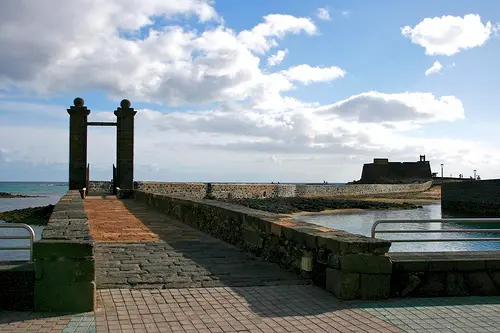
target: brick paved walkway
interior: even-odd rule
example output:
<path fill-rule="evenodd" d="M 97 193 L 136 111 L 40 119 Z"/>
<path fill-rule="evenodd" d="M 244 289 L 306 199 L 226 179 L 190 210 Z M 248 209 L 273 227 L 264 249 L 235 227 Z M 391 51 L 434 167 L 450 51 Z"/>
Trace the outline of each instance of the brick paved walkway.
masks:
<path fill-rule="evenodd" d="M 451 332 L 462 333 L 485 332 L 500 332 L 500 297 L 466 297 L 393 300 L 368 302 L 340 302 L 330 294 L 316 287 L 295 285 L 294 286 L 193 288 L 185 289 L 115 289 L 99 291 L 99 309 L 94 313 L 70 315 L 46 314 L 23 312 L 0 312 L 0 333 L 32 332 L 96 333 L 155 332 L 300 332 L 399 332 L 418 333 Z"/>
<path fill-rule="evenodd" d="M 102 221 L 106 220 L 118 230 L 132 220 L 142 224 L 141 229 L 148 230 L 161 240 L 157 242 L 98 242 L 95 247 L 96 259 L 96 277 L 97 287 L 102 289 L 115 288 L 186 288 L 224 286 L 261 286 L 283 284 L 306 284 L 310 283 L 293 274 L 285 271 L 275 264 L 264 261 L 229 244 L 208 235 L 181 222 L 176 221 L 133 200 L 102 200 L 94 199 L 85 201 L 86 210 L 93 213 L 89 215 L 90 225 L 98 234 Z M 119 214 L 108 216 L 104 219 L 98 217 L 101 210 L 105 212 L 113 210 L 112 205 L 118 205 Z M 122 219 L 123 214 L 126 218 Z"/>
<path fill-rule="evenodd" d="M 154 242 L 159 241 L 158 236 L 154 233 L 126 208 L 123 201 L 119 200 L 115 197 L 111 196 L 89 196 L 85 201 L 85 209 L 89 219 L 91 232 L 94 241 L 99 242 Z"/>

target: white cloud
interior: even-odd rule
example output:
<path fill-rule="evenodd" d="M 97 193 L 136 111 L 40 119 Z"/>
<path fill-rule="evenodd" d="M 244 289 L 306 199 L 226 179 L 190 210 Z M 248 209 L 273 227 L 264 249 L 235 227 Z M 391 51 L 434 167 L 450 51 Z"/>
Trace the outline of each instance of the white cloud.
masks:
<path fill-rule="evenodd" d="M 28 97 L 32 91 L 52 96 L 73 96 L 83 91 L 101 91 L 116 100 L 127 97 L 134 103 L 141 101 L 152 102 L 157 108 L 137 110 L 135 148 L 137 179 L 236 181 L 264 181 L 271 180 L 310 181 L 327 179 L 332 173 L 340 181 L 358 178 L 361 164 L 376 156 L 389 156 L 395 160 L 413 160 L 424 151 L 430 160 L 448 158 L 466 165 L 469 160 L 496 168 L 500 162 L 497 150 L 472 141 L 416 137 L 413 132 L 432 122 L 449 122 L 465 118 L 462 102 L 455 96 L 436 96 L 431 93 L 415 92 L 399 93 L 365 92 L 325 105 L 312 100 L 304 101 L 286 94 L 301 86 L 341 79 L 347 71 L 333 64 L 317 67 L 299 62 L 286 69 L 273 71 L 268 67 L 281 61 L 288 51 L 283 48 L 271 55 L 271 49 L 278 48 L 282 39 L 291 34 L 314 35 L 317 30 L 311 19 L 280 14 L 264 16 L 262 22 L 245 31 L 236 31 L 224 25 L 209 1 L 195 0 L 110 0 L 105 2 L 48 0 L 42 4 L 12 1 L 0 11 L 0 87 L 4 89 L 0 98 L 0 174 L 14 173 L 17 166 L 33 163 L 62 166 L 67 162 L 67 105 L 54 105 L 48 102 L 35 103 L 7 98 L 9 91 L 21 91 Z M 92 129 L 89 133 L 89 161 L 104 179 L 110 179 L 109 170 L 115 159 L 115 133 L 109 129 Z M 113 120 L 114 116 L 111 111 L 104 113 L 92 111 L 89 120 Z M 176 18 L 190 16 L 208 24 L 199 24 L 196 30 Z M 24 116 L 38 123 L 19 125 Z M 167 106 L 183 106 L 182 111 L 171 111 Z M 51 126 L 40 126 L 50 116 Z M 87 100 L 88 108 L 93 109 L 92 101 Z M 467 150 L 457 154 L 457 147 Z"/>
<path fill-rule="evenodd" d="M 302 65 L 295 66 L 281 72 L 282 75 L 286 77 L 291 81 L 295 81 L 300 82 L 307 85 L 313 82 L 322 82 L 329 81 L 344 77 L 345 71 L 340 68 L 335 66 L 329 67 L 312 67 L 308 65 L 304 64 Z"/>
<path fill-rule="evenodd" d="M 268 66 L 273 67 L 271 66 L 275 66 L 279 64 L 283 61 L 285 57 L 288 53 L 288 49 L 283 49 L 285 50 L 279 50 L 274 54 L 268 57 L 267 62 Z"/>
<path fill-rule="evenodd" d="M 443 68 L 443 67 L 439 61 L 435 61 L 431 67 L 425 71 L 425 75 L 427 76 L 433 74 L 441 72 L 441 71 Z"/>
<path fill-rule="evenodd" d="M 328 8 L 318 8 L 317 11 L 316 16 L 317 14 L 318 19 L 323 20 L 331 20 L 330 14 Z"/>
<path fill-rule="evenodd" d="M 411 40 L 413 43 L 424 47 L 427 55 L 444 55 L 451 56 L 463 50 L 481 46 L 490 38 L 493 29 L 491 22 L 482 23 L 479 15 L 475 14 L 468 14 L 463 17 L 453 16 L 446 16 L 430 18 L 426 18 L 414 27 L 406 26 L 401 29 L 403 36 Z"/>
<path fill-rule="evenodd" d="M 60 0 L 52 0 L 50 4 L 27 4 L 23 2 L 12 2 L 8 9 L 0 12 L 0 43 L 5 51 L 0 53 L 0 87 L 13 87 L 49 96 L 61 90 L 72 91 L 95 89 L 107 92 L 112 98 L 120 99 L 125 95 L 136 101 L 159 102 L 170 105 L 195 104 L 243 100 L 255 94 L 262 96 L 277 80 L 278 85 L 288 90 L 294 87 L 283 75 L 265 74 L 260 67 L 260 58 L 253 53 L 261 54 L 278 45 L 278 41 L 288 34 L 314 34 L 317 29 L 311 19 L 281 14 L 266 15 L 253 29 L 236 32 L 222 24 L 200 32 L 178 25 L 151 26 L 155 17 L 178 15 L 197 15 L 200 20 L 220 19 L 208 1 L 196 0 L 107 1 L 103 6 L 89 5 L 83 0 L 68 2 Z M 272 95 L 277 101 L 276 93 L 282 90 L 273 88 L 264 95 Z M 134 35 L 133 39 L 124 38 L 124 32 Z M 13 24 L 24 29 L 13 29 Z"/>
<path fill-rule="evenodd" d="M 243 31 L 238 34 L 238 39 L 250 50 L 259 53 L 266 53 L 270 48 L 279 45 L 275 38 L 282 38 L 287 34 L 297 34 L 304 32 L 309 35 L 315 34 L 317 30 L 316 26 L 310 18 L 298 18 L 290 15 L 280 14 L 272 14 L 264 17 L 264 22 L 257 25 L 252 29 Z"/>

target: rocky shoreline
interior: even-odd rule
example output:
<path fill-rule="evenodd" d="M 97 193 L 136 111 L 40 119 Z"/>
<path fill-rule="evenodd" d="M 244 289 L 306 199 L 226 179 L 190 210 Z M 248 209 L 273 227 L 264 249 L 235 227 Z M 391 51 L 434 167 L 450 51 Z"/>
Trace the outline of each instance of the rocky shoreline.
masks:
<path fill-rule="evenodd" d="M 232 199 L 223 201 L 255 209 L 281 214 L 291 214 L 307 212 L 333 212 L 336 210 L 380 210 L 403 209 L 416 209 L 423 206 L 405 202 L 401 203 L 372 201 L 364 200 L 341 199 L 335 198 L 317 198 L 292 197 L 288 198 L 243 199 Z"/>
<path fill-rule="evenodd" d="M 55 206 L 56 205 L 50 205 L 46 206 L 20 209 L 3 212 L 0 212 L 0 220 L 2 220 L 11 223 L 22 223 L 30 225 L 36 225 L 43 226 L 47 224 Z"/>
<path fill-rule="evenodd" d="M 18 194 L 14 194 L 6 192 L 0 192 L 0 198 L 22 198 L 39 197 L 43 197 L 41 196 L 26 195 Z"/>

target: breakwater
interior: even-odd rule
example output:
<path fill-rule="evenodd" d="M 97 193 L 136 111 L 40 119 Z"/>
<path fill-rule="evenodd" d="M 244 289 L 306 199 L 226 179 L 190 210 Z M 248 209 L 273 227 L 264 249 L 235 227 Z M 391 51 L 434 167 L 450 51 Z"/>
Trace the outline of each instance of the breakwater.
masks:
<path fill-rule="evenodd" d="M 348 184 L 344 185 L 334 184 L 268 184 L 261 183 L 257 184 L 247 183 L 200 183 L 135 181 L 133 189 L 154 193 L 192 198 L 234 199 L 245 198 L 307 197 L 334 196 L 348 196 L 365 195 L 385 193 L 399 193 L 420 192 L 429 189 L 432 185 L 431 181 L 423 183 L 407 184 Z M 90 181 L 90 192 L 111 192 L 111 182 L 99 181 Z"/>

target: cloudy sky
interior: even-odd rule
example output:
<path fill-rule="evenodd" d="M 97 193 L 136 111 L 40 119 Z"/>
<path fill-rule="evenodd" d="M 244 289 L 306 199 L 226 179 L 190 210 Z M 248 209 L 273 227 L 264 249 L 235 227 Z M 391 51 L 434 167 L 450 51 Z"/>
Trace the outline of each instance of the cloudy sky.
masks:
<path fill-rule="evenodd" d="M 66 181 L 68 177 L 68 109 L 75 97 L 82 96 L 91 112 L 88 121 L 114 121 L 113 111 L 124 97 L 130 99 L 136 111 L 135 179 L 173 181 L 318 181 L 342 182 L 359 179 L 363 163 L 371 162 L 374 157 L 386 157 L 394 161 L 415 161 L 424 153 L 435 172 L 443 162 L 446 175 L 463 173 L 467 178 L 476 168 L 483 179 L 500 177 L 500 138 L 498 134 L 500 95 L 500 5 L 499 1 L 433 0 L 410 1 L 258 0 L 246 1 L 224 0 L 1 0 L 0 5 L 0 180 Z M 92 179 L 110 180 L 115 156 L 116 129 L 90 127 L 88 156 Z"/>

